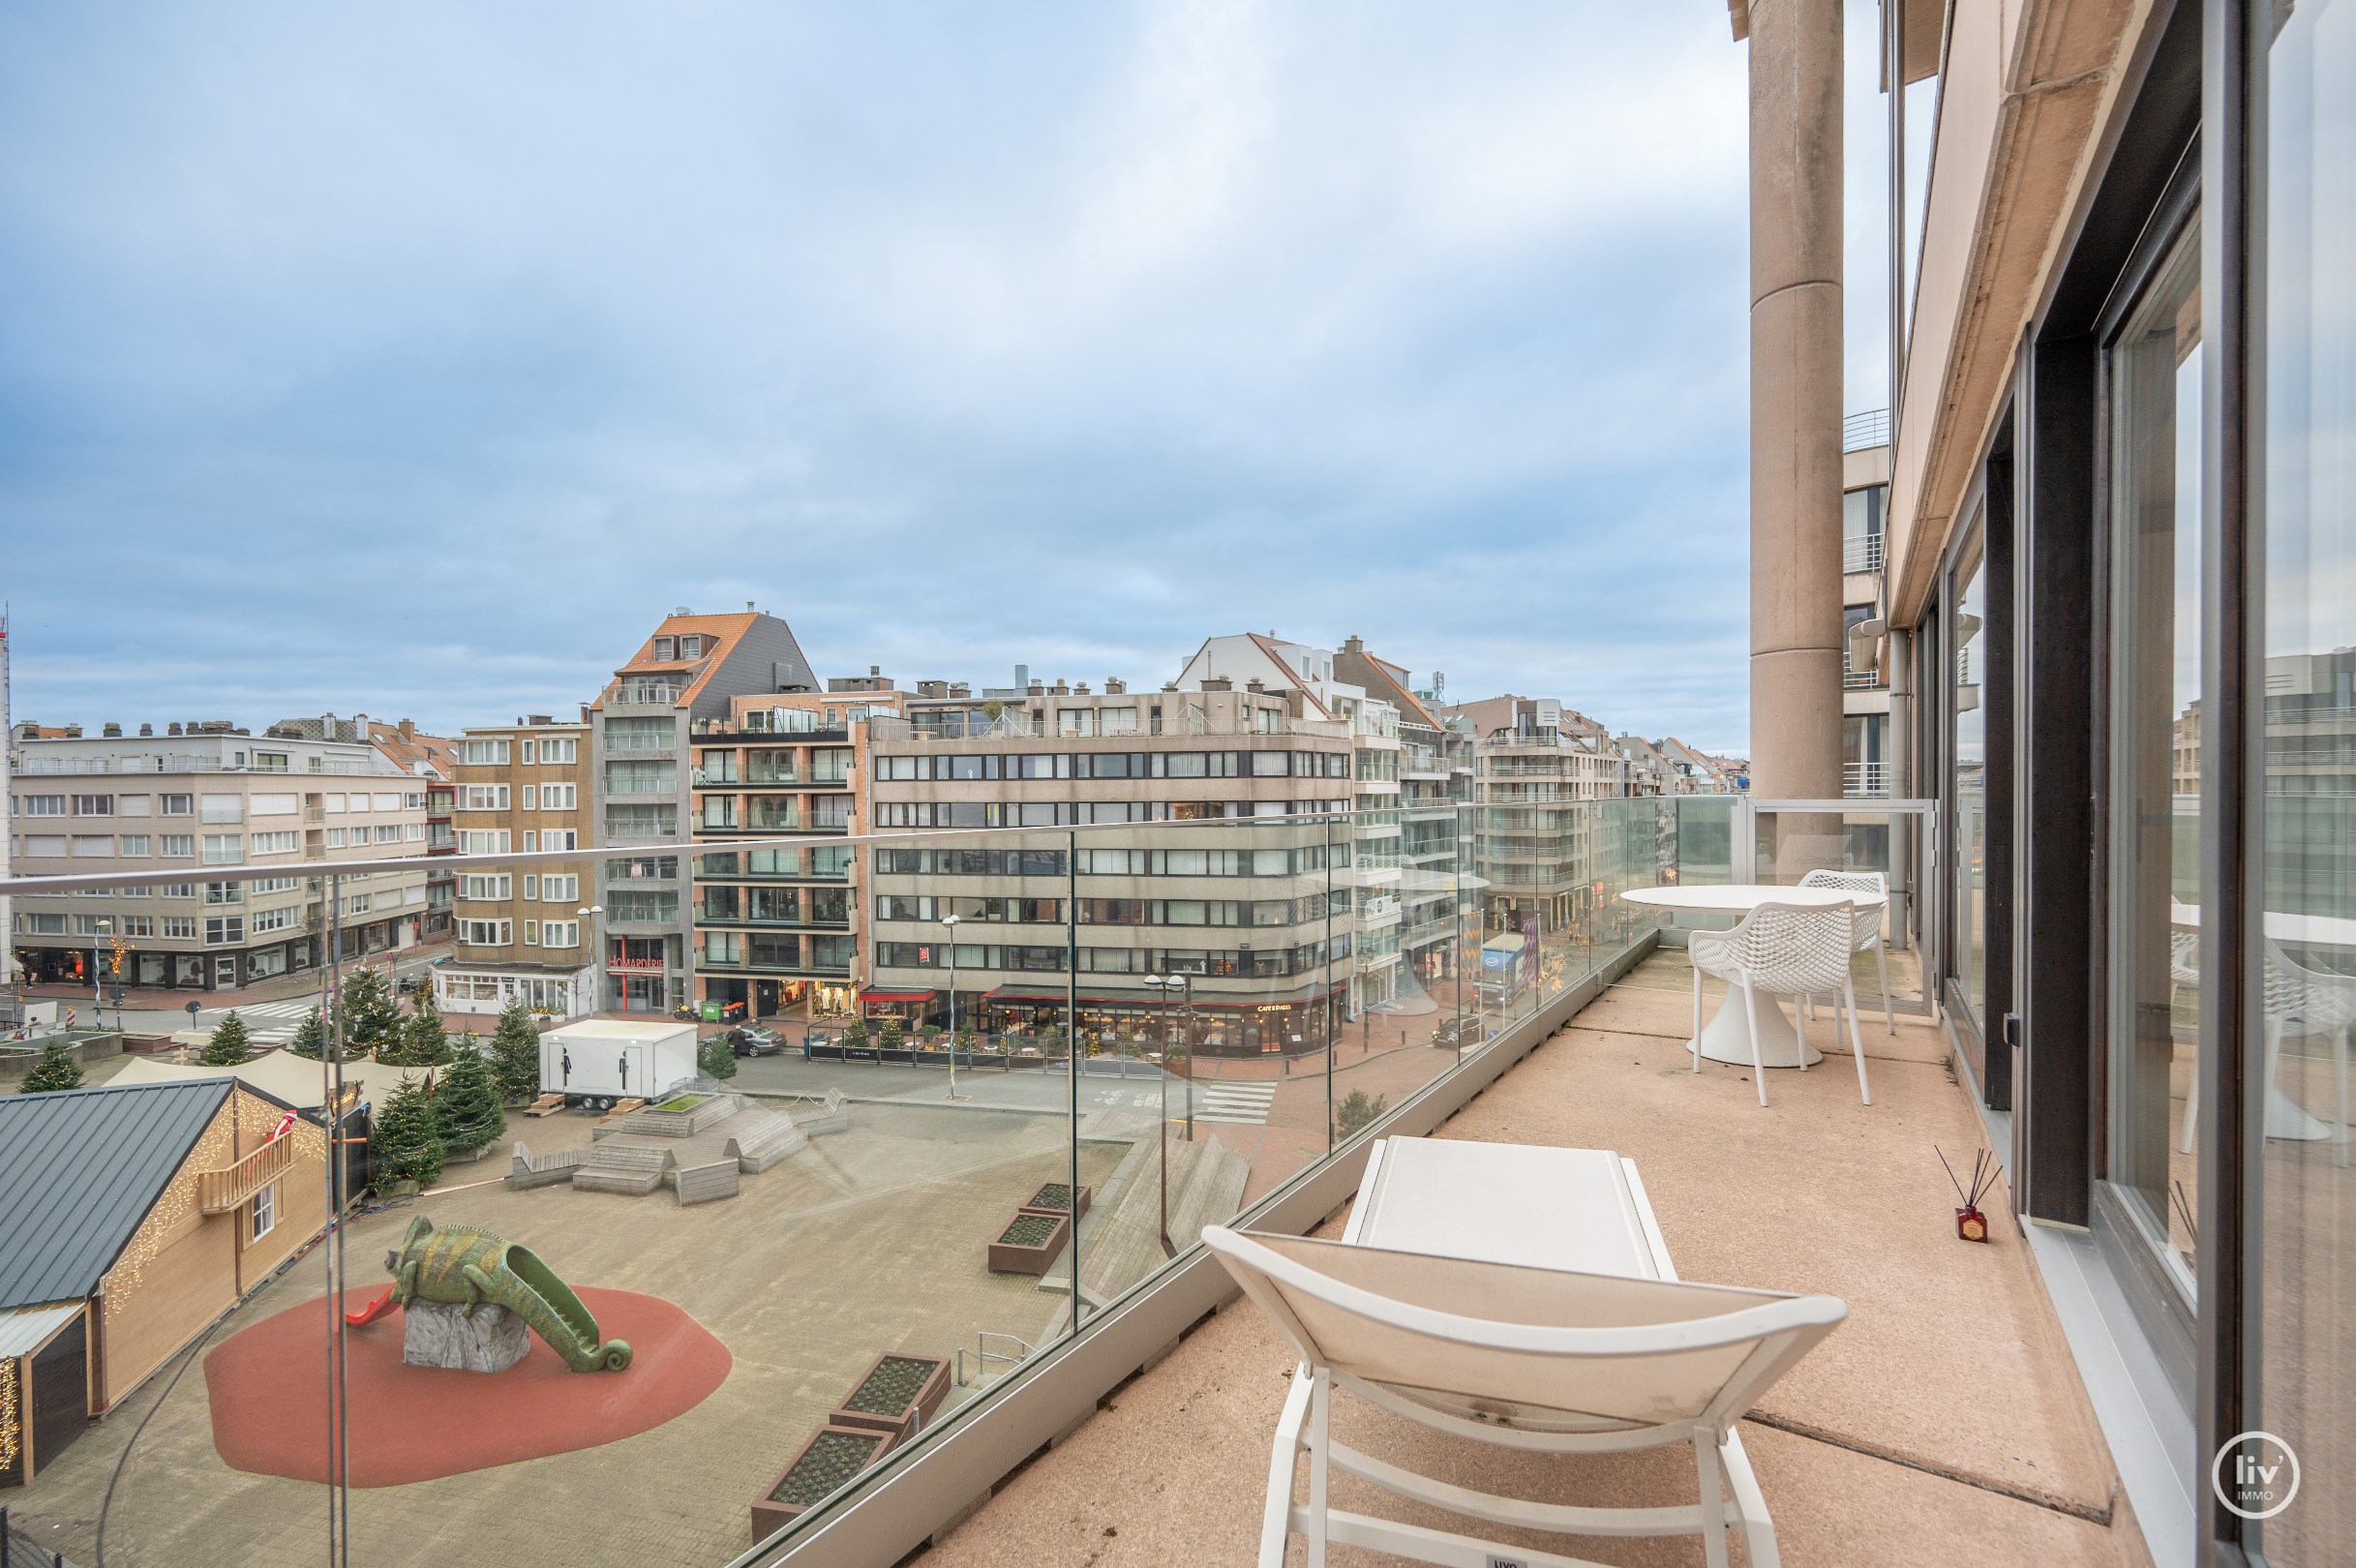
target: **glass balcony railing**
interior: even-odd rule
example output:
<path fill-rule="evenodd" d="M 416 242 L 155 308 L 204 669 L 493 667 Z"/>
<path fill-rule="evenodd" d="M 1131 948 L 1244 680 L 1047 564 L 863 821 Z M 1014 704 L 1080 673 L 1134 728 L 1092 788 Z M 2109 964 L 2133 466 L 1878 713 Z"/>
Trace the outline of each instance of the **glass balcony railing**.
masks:
<path fill-rule="evenodd" d="M 331 1042 L 320 1060 L 270 1054 L 246 1071 L 259 1094 L 198 1157 L 254 1189 L 217 1216 L 191 1210 L 174 1224 L 217 1226 L 243 1282 L 199 1310 L 136 1248 L 107 1277 L 108 1315 L 153 1310 L 136 1335 L 106 1342 L 98 1397 L 136 1418 L 96 1423 L 11 1506 L 13 1525 L 76 1562 L 93 1561 L 102 1521 L 110 1561 L 227 1562 L 335 1524 L 357 1565 L 400 1561 L 454 1518 L 496 1523 L 503 1564 L 553 1568 L 612 1554 L 617 1512 L 659 1504 L 661 1526 L 629 1535 L 633 1563 L 715 1568 L 809 1521 L 1006 1396 L 1019 1373 L 1192 1255 L 1205 1224 L 1240 1222 L 1411 1099 L 1651 940 L 1660 923 L 1616 897 L 1629 886 L 1729 878 L 1729 798 L 1587 801 L 1536 885 L 1503 892 L 1462 807 L 1447 857 L 1361 856 L 1349 814 L 632 847 L 646 863 L 678 858 L 680 895 L 618 891 L 608 849 L 601 893 L 532 911 L 543 945 L 464 949 L 435 971 L 438 1013 L 393 1006 L 382 962 L 291 975 L 272 1024 L 320 1003 Z M 459 1289 L 430 1260 L 472 1247 L 502 1316 L 460 1312 Z M 572 854 L 436 857 L 438 874 L 553 874 Z M 415 861 L 310 862 L 327 911 L 347 907 L 346 876 L 430 867 Z M 527 1361 L 516 1372 L 419 1372 L 404 1353 Z M 246 1097 L 201 1069 L 141 1066 L 177 1094 Z M 236 1164 L 293 1102 L 285 1170 Z M 386 1257 L 428 1262 L 406 1308 L 388 1307 Z M 21 913 L 89 878 L 0 882 Z M 166 878 L 104 876 L 134 900 Z M 208 878 L 244 884 L 273 868 L 222 867 Z"/>

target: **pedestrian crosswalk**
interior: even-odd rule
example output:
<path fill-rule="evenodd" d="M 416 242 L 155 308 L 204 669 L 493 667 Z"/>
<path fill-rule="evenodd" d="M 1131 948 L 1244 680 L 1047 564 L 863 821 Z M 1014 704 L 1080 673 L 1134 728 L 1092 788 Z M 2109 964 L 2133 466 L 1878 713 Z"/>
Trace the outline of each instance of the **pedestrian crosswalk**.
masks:
<path fill-rule="evenodd" d="M 1194 1085 L 1194 1119 L 1199 1122 L 1250 1125 L 1265 1125 L 1277 1089 L 1274 1083 L 1198 1081 Z"/>
<path fill-rule="evenodd" d="M 252 1004 L 234 1009 L 247 1026 L 249 1040 L 257 1044 L 281 1045 L 291 1040 L 302 1021 L 317 1005 L 316 1001 L 306 999 Z M 210 1014 L 204 1027 L 216 1025 L 228 1010 L 220 1010 Z"/>

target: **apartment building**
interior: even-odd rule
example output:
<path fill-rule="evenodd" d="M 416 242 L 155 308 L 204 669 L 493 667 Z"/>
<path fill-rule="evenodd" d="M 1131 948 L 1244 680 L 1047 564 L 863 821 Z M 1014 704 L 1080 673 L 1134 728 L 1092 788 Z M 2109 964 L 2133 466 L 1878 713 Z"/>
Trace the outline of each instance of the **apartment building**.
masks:
<path fill-rule="evenodd" d="M 1892 740 L 1907 697 L 1908 677 L 1875 654 L 1888 624 L 1886 530 L 1890 465 L 1888 413 L 1883 410 L 1849 417 L 1844 421 L 1842 578 L 1843 599 L 1843 795 L 1856 798 L 1881 798 L 1903 792 L 1892 788 L 1902 772 Z"/>
<path fill-rule="evenodd" d="M 1483 880 L 1484 931 L 1523 931 L 1534 920 L 1539 931 L 1558 929 L 1579 919 L 1593 905 L 1595 871 L 1592 825 L 1577 802 L 1629 794 L 1629 767 L 1600 725 L 1555 700 L 1507 695 L 1452 707 L 1441 715 L 1466 732 L 1473 759 L 1472 792 L 1476 872 Z"/>
<path fill-rule="evenodd" d="M 17 897 L 13 902 L 11 943 L 28 980 L 210 990 L 233 988 L 317 966 L 328 927 L 322 880 L 305 871 L 310 861 L 396 859 L 422 855 L 426 829 L 426 781 L 406 773 L 365 740 L 320 740 L 263 735 L 217 721 L 125 733 L 109 723 L 96 737 L 21 725 L 13 733 L 10 803 L 11 866 L 21 875 L 187 872 L 188 881 L 140 890 Z M 427 879 L 422 871 L 345 873 L 339 916 L 342 958 L 410 948 L 423 937 Z M 241 884 L 205 880 L 206 866 L 283 865 L 286 874 Z"/>
<path fill-rule="evenodd" d="M 594 758 L 592 816 L 601 848 L 646 853 L 609 855 L 598 861 L 596 902 L 605 907 L 600 1010 L 670 1011 L 694 999 L 691 874 L 677 845 L 686 837 L 693 811 L 693 721 L 729 717 L 735 696 L 815 691 L 819 683 L 786 622 L 748 607 L 746 612 L 700 616 L 682 609 L 666 618 L 621 665 L 589 710 Z"/>
<path fill-rule="evenodd" d="M 1335 677 L 1363 690 L 1371 700 L 1388 706 L 1397 715 L 1398 842 L 1398 942 L 1402 962 L 1399 984 L 1430 987 L 1457 976 L 1459 905 L 1469 901 L 1469 794 L 1471 764 L 1467 738 L 1436 717 L 1432 700 L 1412 687 L 1408 670 L 1368 652 L 1361 638 L 1353 634 L 1334 652 Z M 1435 690 L 1445 685 L 1441 676 L 1434 675 Z"/>
<path fill-rule="evenodd" d="M 946 1023 L 951 980 L 948 940 L 954 937 L 958 1021 L 994 1033 L 1028 1031 L 1052 1017 L 1076 986 L 1082 1030 L 1108 1040 L 1116 1030 L 1191 1026 L 1204 1053 L 1257 1054 L 1314 1048 L 1348 1002 L 1354 971 L 1354 891 L 1373 872 L 1342 868 L 1329 899 L 1324 865 L 1351 866 L 1356 846 L 1329 814 L 1347 808 L 1355 790 L 1353 738 L 1328 719 L 1304 717 L 1301 694 L 1236 689 L 1214 677 L 1201 690 L 1136 693 L 1034 681 L 978 733 L 953 738 L 883 722 L 873 726 L 867 765 L 875 830 L 1041 829 L 934 848 L 920 841 L 876 846 L 869 870 L 871 977 L 861 992 L 864 1011 Z M 1147 976 L 1185 976 L 1189 1008 L 1173 1014 Z M 1067 966 L 1067 918 L 1080 924 L 1078 973 Z"/>
<path fill-rule="evenodd" d="M 779 847 L 718 851 L 694 857 L 691 881 L 695 968 L 705 1010 L 722 1016 L 855 1017 L 866 964 L 861 939 L 861 859 L 850 844 L 808 843 L 811 838 L 854 833 L 868 820 L 868 747 L 876 727 L 906 734 L 905 696 L 872 668 L 866 677 L 829 678 L 826 690 L 732 697 L 727 717 L 693 720 L 692 830 L 697 840 L 779 837 Z"/>
<path fill-rule="evenodd" d="M 596 902 L 595 817 L 589 803 L 594 758 L 587 720 L 560 722 L 550 715 L 529 715 L 512 725 L 466 729 L 456 743 L 453 834 L 461 854 L 584 852 L 580 859 L 492 871 L 462 870 L 455 883 L 456 955 L 434 971 L 436 1004 L 446 1012 L 496 1014 L 518 996 L 535 1010 L 570 1018 L 597 1010 L 596 957 L 601 913 Z"/>
<path fill-rule="evenodd" d="M 347 720 L 330 713 L 319 716 L 287 719 L 271 724 L 264 733 L 268 738 L 363 741 L 376 746 L 397 769 L 426 782 L 427 827 L 425 853 L 431 857 L 455 854 L 449 828 L 454 758 L 451 740 L 421 732 L 411 719 L 388 723 L 359 713 Z M 428 872 L 426 909 L 422 932 L 425 941 L 448 940 L 452 931 L 452 906 L 455 895 L 455 872 L 448 868 Z"/>

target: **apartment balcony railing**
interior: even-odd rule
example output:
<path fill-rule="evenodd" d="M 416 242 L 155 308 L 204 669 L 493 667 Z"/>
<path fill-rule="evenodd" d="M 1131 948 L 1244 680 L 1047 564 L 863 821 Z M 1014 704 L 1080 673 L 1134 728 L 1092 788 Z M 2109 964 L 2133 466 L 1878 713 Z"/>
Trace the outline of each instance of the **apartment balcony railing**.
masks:
<path fill-rule="evenodd" d="M 1885 762 L 1853 762 L 1844 764 L 1844 796 L 1848 798 L 1885 798 L 1890 795 L 1890 779 L 1889 765 Z"/>
<path fill-rule="evenodd" d="M 1862 450 L 1889 444 L 1890 436 L 1889 409 L 1880 408 L 1845 415 L 1843 422 L 1843 452 Z"/>
<path fill-rule="evenodd" d="M 1844 573 L 1879 572 L 1884 568 L 1886 537 L 1882 532 L 1846 536 L 1844 540 Z"/>
<path fill-rule="evenodd" d="M 608 688 L 602 700 L 607 709 L 674 708 L 684 689 L 665 684 L 618 684 Z"/>
<path fill-rule="evenodd" d="M 298 770 L 228 763 L 211 755 L 163 754 L 151 757 L 97 758 L 55 757 L 37 754 L 25 757 L 15 771 L 21 776 L 82 775 L 111 774 L 240 773 L 295 776 L 323 775 L 408 778 L 411 776 L 386 766 L 378 766 L 364 760 L 313 758 L 304 769 Z M 128 745 L 139 742 L 128 740 L 119 743 Z"/>
<path fill-rule="evenodd" d="M 696 769 L 691 771 L 691 787 L 701 789 L 738 787 L 740 781 L 734 771 Z"/>
<path fill-rule="evenodd" d="M 609 753 L 671 753 L 677 749 L 676 738 L 669 736 L 609 731 L 605 735 L 605 751 Z"/>

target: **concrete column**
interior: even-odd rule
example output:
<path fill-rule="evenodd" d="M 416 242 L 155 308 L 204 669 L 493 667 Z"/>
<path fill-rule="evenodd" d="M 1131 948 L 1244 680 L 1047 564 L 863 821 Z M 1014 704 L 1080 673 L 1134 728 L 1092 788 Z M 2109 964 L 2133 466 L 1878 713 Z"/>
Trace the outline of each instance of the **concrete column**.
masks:
<path fill-rule="evenodd" d="M 1748 6 L 1751 260 L 1751 790 L 1758 797 L 1836 798 L 1842 794 L 1842 262 L 1843 216 L 1842 8 L 1839 0 L 1755 0 Z"/>

